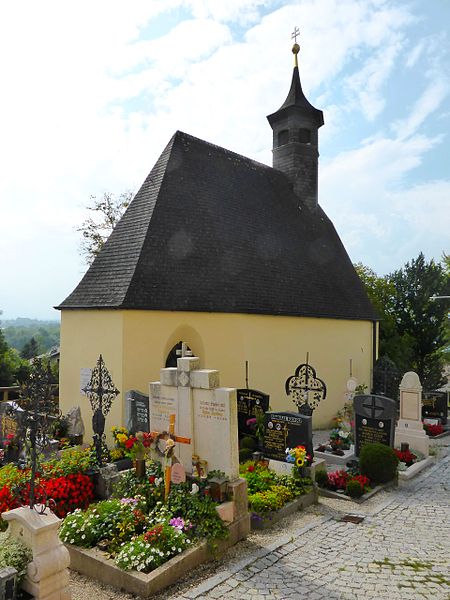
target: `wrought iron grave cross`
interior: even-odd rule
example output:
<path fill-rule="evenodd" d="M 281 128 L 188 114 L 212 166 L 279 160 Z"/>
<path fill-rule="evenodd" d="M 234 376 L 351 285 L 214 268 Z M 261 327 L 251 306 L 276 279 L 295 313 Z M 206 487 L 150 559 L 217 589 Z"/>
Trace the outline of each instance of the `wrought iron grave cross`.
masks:
<path fill-rule="evenodd" d="M 92 372 L 91 378 L 89 383 L 83 390 L 88 397 L 93 411 L 92 425 L 94 434 L 93 437 L 98 467 L 101 467 L 103 463 L 103 452 L 107 453 L 106 438 L 104 433 L 106 416 L 109 412 L 114 398 L 120 393 L 115 386 L 103 360 L 102 355 L 100 355 L 95 368 Z"/>
<path fill-rule="evenodd" d="M 294 39 L 294 43 L 297 43 L 297 36 L 301 35 L 300 34 L 300 31 L 298 27 L 299 26 L 295 26 L 294 30 L 291 35 L 291 39 Z"/>

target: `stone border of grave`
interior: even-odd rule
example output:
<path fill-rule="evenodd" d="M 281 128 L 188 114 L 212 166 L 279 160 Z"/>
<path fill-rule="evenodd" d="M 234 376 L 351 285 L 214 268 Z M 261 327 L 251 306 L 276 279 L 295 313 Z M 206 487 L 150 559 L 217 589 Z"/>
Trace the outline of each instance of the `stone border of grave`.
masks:
<path fill-rule="evenodd" d="M 229 548 L 247 536 L 249 513 L 228 525 L 229 535 L 227 539 L 210 542 L 204 541 L 174 557 L 150 573 L 146 574 L 136 571 L 125 571 L 116 566 L 113 560 L 106 557 L 105 553 L 96 548 L 87 549 L 67 544 L 65 545 L 70 555 L 70 568 L 86 576 L 118 589 L 146 598 L 176 583 L 193 569 L 204 563 L 217 559 Z"/>
<path fill-rule="evenodd" d="M 413 464 L 409 467 L 404 470 L 398 471 L 398 480 L 409 480 L 413 478 L 424 469 L 430 466 L 434 461 L 434 457 L 427 457 L 422 460 Z"/>
<path fill-rule="evenodd" d="M 427 436 L 431 442 L 432 439 L 433 440 L 435 440 L 446 437 L 446 436 L 450 435 L 450 428 L 446 430 L 445 430 L 440 434 L 436 436 Z"/>
<path fill-rule="evenodd" d="M 313 491 L 307 494 L 302 495 L 285 505 L 277 511 L 273 511 L 262 517 L 261 517 L 255 513 L 251 513 L 251 526 L 252 530 L 263 530 L 268 528 L 274 524 L 293 514 L 298 511 L 303 510 L 313 504 L 318 504 L 318 488 L 315 484 Z"/>
<path fill-rule="evenodd" d="M 387 483 L 378 485 L 369 492 L 365 493 L 359 498 L 352 498 L 343 493 L 339 493 L 325 488 L 319 488 L 319 495 L 325 497 L 347 501 L 353 502 L 358 504 L 362 504 L 367 500 L 371 498 L 379 492 L 385 490 L 398 486 L 398 481 L 399 480 L 395 479 Z"/>
<path fill-rule="evenodd" d="M 324 459 L 327 464 L 334 464 L 344 466 L 350 461 L 355 459 L 354 445 L 352 444 L 349 450 L 344 450 L 344 455 L 341 456 L 333 454 L 332 452 L 321 452 L 317 450 L 314 450 L 314 457 L 318 459 Z"/>

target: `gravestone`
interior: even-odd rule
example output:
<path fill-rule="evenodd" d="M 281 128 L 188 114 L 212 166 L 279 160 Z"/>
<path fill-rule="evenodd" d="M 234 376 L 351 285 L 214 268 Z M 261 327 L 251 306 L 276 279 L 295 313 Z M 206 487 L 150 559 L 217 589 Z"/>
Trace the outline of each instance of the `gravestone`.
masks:
<path fill-rule="evenodd" d="M 422 418 L 430 419 L 438 419 L 443 426 L 447 425 L 448 419 L 447 392 L 437 391 L 433 392 L 426 392 L 422 394 Z"/>
<path fill-rule="evenodd" d="M 151 428 L 153 432 L 169 432 L 170 416 L 175 414 L 175 435 L 190 442 L 175 444 L 175 456 L 183 465 L 187 473 L 192 473 L 192 455 L 207 463 L 208 470 L 222 470 L 232 481 L 239 477 L 237 409 L 236 389 L 219 387 L 219 374 L 218 370 L 199 369 L 199 358 L 183 356 L 177 360 L 177 367 L 170 367 L 161 369 L 159 382 L 150 383 L 150 395 L 149 408 Z"/>
<path fill-rule="evenodd" d="M 71 438 L 78 438 L 83 436 L 85 432 L 85 427 L 82 418 L 81 414 L 81 410 L 79 406 L 73 406 L 67 413 L 66 418 L 68 427 L 67 431 L 67 435 Z"/>
<path fill-rule="evenodd" d="M 359 456 L 362 446 L 369 443 L 381 443 L 393 447 L 394 441 L 394 432 L 397 407 L 395 400 L 383 396 L 371 395 L 357 395 L 353 400 L 355 420 L 355 455 Z"/>
<path fill-rule="evenodd" d="M 248 435 L 253 436 L 255 435 L 254 428 L 247 424 L 248 420 L 255 418 L 265 413 L 269 408 L 269 404 L 270 396 L 258 390 L 246 389 L 238 389 L 237 392 L 238 429 L 240 438 Z"/>
<path fill-rule="evenodd" d="M 312 417 L 307 415 L 300 415 L 294 412 L 266 412 L 265 417 L 264 444 L 264 456 L 270 459 L 279 461 L 286 462 L 286 449 L 295 447 L 299 445 L 303 445 L 311 457 L 313 456 L 312 433 Z"/>
<path fill-rule="evenodd" d="M 422 403 L 422 387 L 418 375 L 412 371 L 404 374 L 400 386 L 400 417 L 395 432 L 395 443 L 399 448 L 402 443 L 409 443 L 411 450 L 418 450 L 428 457 L 429 453 L 429 439 L 423 428 L 421 411 Z"/>
<path fill-rule="evenodd" d="M 129 431 L 129 432 L 134 434 L 138 431 L 149 432 L 150 428 L 149 397 L 142 393 L 136 390 L 131 390 L 126 393 L 125 403 L 126 411 L 126 427 Z"/>

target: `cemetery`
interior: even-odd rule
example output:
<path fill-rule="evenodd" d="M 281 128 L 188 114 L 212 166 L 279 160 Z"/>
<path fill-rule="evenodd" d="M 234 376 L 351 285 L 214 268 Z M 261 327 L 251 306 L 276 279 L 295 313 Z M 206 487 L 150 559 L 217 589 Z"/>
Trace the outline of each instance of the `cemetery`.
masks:
<path fill-rule="evenodd" d="M 68 580 L 67 567 L 145 598 L 168 586 L 200 564 L 214 558 L 249 534 L 250 530 L 270 527 L 297 511 L 319 501 L 319 495 L 362 503 L 374 494 L 414 475 L 433 462 L 429 454 L 429 439 L 423 426 L 424 410 L 430 411 L 429 395 L 423 403 L 421 383 L 414 372 L 405 373 L 399 387 L 400 403 L 383 395 L 357 394 L 342 405 L 328 434 L 328 443 L 313 447 L 313 411 L 326 396 L 322 386 L 303 386 L 298 374 L 307 373 L 310 379 L 318 380 L 305 363 L 286 382 L 285 390 L 297 411 L 271 411 L 269 395 L 259 390 L 222 388 L 218 370 L 200 368 L 200 361 L 183 348 L 176 367 L 161 368 L 159 381 L 149 383 L 149 396 L 135 390 L 126 393 L 125 425 L 112 424 L 109 415 L 111 407 L 119 393 L 101 355 L 84 386 L 85 401 L 90 403 L 92 415 L 92 443 L 87 438 L 79 407 L 74 407 L 64 417 L 53 403 L 50 376 L 38 362 L 33 375 L 39 386 L 28 385 L 17 402 L 1 404 L 2 464 L 0 471 L 0 524 L 7 541 L 5 548 L 21 547 L 19 564 L 11 558 L 5 577 L 31 594 L 59 585 L 63 599 Z M 45 577 L 31 577 L 31 565 L 54 553 L 62 554 L 58 566 L 45 571 Z M 52 532 L 52 549 L 39 542 L 41 529 Z M 22 540 L 14 533 L 24 528 L 31 533 Z"/>

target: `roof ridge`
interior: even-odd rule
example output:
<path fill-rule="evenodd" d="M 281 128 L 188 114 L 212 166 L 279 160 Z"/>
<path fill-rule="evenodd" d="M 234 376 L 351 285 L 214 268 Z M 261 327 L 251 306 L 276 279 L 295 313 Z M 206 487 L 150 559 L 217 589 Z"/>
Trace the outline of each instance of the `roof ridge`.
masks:
<path fill-rule="evenodd" d="M 248 163 L 254 164 L 257 167 L 261 167 L 272 171 L 274 170 L 272 166 L 266 164 L 238 153 L 238 152 L 231 150 L 219 145 L 212 142 L 207 141 L 180 130 L 177 130 L 173 137 L 179 136 L 183 136 L 189 138 L 194 141 L 200 143 L 204 146 L 209 146 L 214 149 L 222 152 L 228 154 L 232 155 Z"/>

